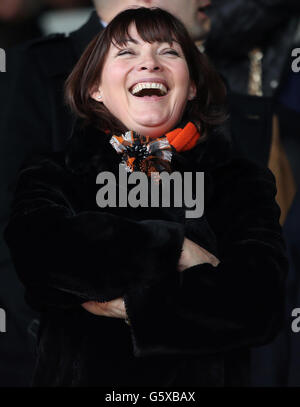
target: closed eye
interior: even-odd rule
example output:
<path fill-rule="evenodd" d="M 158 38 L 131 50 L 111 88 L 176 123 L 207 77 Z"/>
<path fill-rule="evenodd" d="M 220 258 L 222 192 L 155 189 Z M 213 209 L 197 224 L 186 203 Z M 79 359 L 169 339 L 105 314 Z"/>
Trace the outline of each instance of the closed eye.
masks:
<path fill-rule="evenodd" d="M 130 54 L 134 55 L 134 52 L 130 50 L 124 50 L 120 51 L 117 55 L 120 56 L 128 54 Z"/>
<path fill-rule="evenodd" d="M 130 55 L 135 55 L 134 51 L 133 51 L 129 49 L 124 49 L 126 50 L 120 50 L 122 51 L 118 52 L 117 56 Z M 163 54 L 168 54 L 178 56 L 180 56 L 178 52 L 176 50 L 172 49 L 164 51 L 163 50 Z"/>
<path fill-rule="evenodd" d="M 169 50 L 164 53 L 166 53 L 179 56 L 179 53 L 175 50 Z"/>

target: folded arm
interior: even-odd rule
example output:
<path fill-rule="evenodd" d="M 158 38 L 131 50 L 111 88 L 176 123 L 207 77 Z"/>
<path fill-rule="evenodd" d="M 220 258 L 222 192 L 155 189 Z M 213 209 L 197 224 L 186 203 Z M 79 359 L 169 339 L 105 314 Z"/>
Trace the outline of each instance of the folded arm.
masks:
<path fill-rule="evenodd" d="M 113 215 L 102 210 L 77 213 L 65 192 L 67 180 L 60 179 L 61 174 L 56 171 L 57 165 L 49 161 L 27 167 L 20 174 L 12 216 L 7 227 L 5 235 L 18 275 L 26 287 L 28 300 L 34 307 L 55 306 L 67 307 L 80 304 L 86 301 L 105 301 L 122 296 L 125 291 L 134 286 L 147 285 L 166 277 L 175 284 L 178 278 L 176 267 L 180 254 L 184 236 L 183 226 L 178 223 L 160 220 L 136 221 Z"/>
<path fill-rule="evenodd" d="M 268 170 L 256 169 L 247 173 L 243 179 L 229 183 L 224 183 L 227 198 L 222 200 L 223 204 L 218 213 L 218 219 L 209 219 L 217 225 L 222 222 L 222 226 L 218 233 L 223 238 L 219 238 L 220 262 L 217 268 L 210 264 L 200 264 L 183 271 L 181 283 L 175 289 L 169 286 L 167 280 L 153 284 L 141 290 L 129 289 L 125 296 L 126 310 L 130 320 L 135 356 L 142 356 L 156 354 L 205 354 L 264 344 L 271 340 L 279 330 L 283 320 L 284 302 L 284 282 L 287 266 L 280 226 L 278 222 L 280 211 L 274 199 L 276 192 L 274 178 Z"/>

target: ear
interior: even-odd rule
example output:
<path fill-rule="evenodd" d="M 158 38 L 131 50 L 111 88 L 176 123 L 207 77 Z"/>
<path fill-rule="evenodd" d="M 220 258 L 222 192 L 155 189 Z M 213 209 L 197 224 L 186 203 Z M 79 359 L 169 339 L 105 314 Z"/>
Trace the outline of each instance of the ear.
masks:
<path fill-rule="evenodd" d="M 90 96 L 96 101 L 98 102 L 102 102 L 102 97 L 100 88 L 97 90 L 92 92 Z"/>
<path fill-rule="evenodd" d="M 195 84 L 194 81 L 191 81 L 189 89 L 189 93 L 188 98 L 189 101 L 194 99 L 197 93 L 197 89 Z"/>

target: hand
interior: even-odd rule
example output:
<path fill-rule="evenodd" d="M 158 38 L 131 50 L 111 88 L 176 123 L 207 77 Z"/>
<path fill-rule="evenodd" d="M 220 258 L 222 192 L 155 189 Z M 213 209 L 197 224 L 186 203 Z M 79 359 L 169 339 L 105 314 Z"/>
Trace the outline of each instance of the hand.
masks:
<path fill-rule="evenodd" d="M 182 272 L 186 269 L 194 266 L 200 264 L 208 263 L 216 267 L 220 262 L 215 256 L 194 242 L 184 237 L 184 241 L 183 243 L 181 256 L 178 263 L 178 271 Z"/>
<path fill-rule="evenodd" d="M 93 314 L 98 316 L 102 316 L 127 319 L 128 318 L 126 312 L 125 306 L 123 298 L 118 298 L 113 300 L 106 302 L 101 303 L 96 301 L 89 301 L 82 304 L 81 304 L 84 309 L 89 312 Z"/>

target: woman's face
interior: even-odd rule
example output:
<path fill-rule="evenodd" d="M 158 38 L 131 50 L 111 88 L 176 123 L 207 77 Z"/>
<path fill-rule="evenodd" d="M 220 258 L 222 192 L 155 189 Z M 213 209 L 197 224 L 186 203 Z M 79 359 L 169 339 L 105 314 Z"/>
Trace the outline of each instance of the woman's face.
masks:
<path fill-rule="evenodd" d="M 136 31 L 136 27 L 132 25 L 129 30 L 129 34 L 133 41 L 128 41 L 127 45 L 117 49 L 112 43 L 104 64 L 98 90 L 91 95 L 96 101 L 103 103 L 111 113 L 123 123 L 125 127 L 146 136 L 157 137 L 173 129 L 183 115 L 187 102 L 196 96 L 196 85 L 191 81 L 187 64 L 181 46 L 175 41 L 171 46 L 167 43 L 155 42 L 151 44 L 143 41 Z"/>

